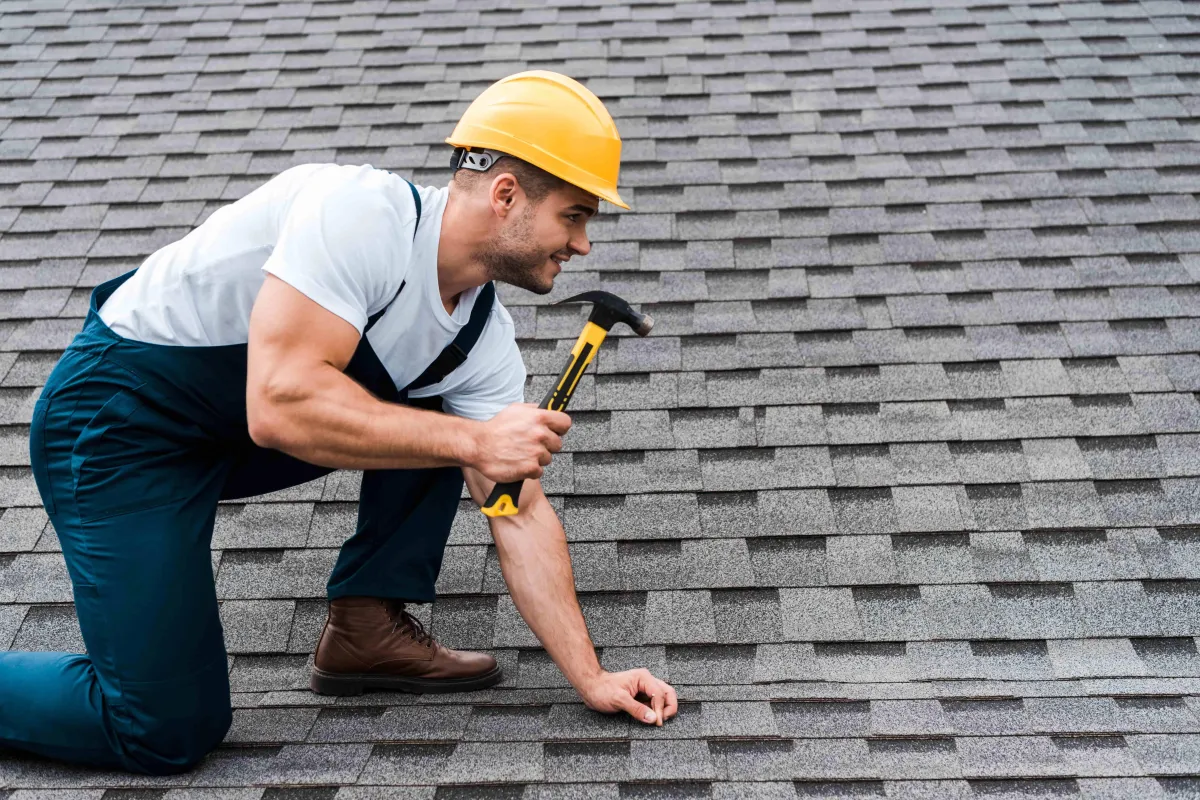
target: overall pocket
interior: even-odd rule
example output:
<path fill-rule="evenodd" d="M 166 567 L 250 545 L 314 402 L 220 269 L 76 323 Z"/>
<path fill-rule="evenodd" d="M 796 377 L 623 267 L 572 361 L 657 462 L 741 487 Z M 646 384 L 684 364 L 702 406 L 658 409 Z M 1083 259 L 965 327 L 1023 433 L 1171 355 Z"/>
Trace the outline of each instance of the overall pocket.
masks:
<path fill-rule="evenodd" d="M 154 508 L 188 498 L 195 492 L 201 458 L 189 452 L 189 438 L 194 440 L 198 427 L 161 413 L 129 390 L 119 388 L 84 426 L 75 442 L 71 458 L 77 512 L 81 521 L 94 520 Z"/>

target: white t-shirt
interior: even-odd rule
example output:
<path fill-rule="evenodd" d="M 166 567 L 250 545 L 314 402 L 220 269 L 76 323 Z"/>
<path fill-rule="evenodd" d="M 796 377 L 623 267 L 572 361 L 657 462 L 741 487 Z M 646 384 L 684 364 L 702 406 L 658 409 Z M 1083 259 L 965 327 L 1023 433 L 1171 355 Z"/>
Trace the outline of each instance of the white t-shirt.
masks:
<path fill-rule="evenodd" d="M 247 343 L 250 310 L 268 271 L 363 332 L 368 317 L 396 299 L 367 334 L 368 342 L 398 387 L 409 385 L 440 354 L 469 319 L 479 288 L 463 291 L 453 314 L 447 314 L 440 297 L 436 268 L 440 230 L 449 189 L 418 186 L 423 211 L 414 241 L 415 206 L 408 183 L 394 174 L 366 165 L 305 164 L 288 169 L 237 201 L 219 209 L 187 236 L 154 252 L 102 305 L 99 316 L 114 332 L 126 338 L 165 345 L 210 346 Z M 496 298 L 483 332 L 464 363 L 442 382 L 410 393 L 415 398 L 442 395 L 446 412 L 485 421 L 509 404 L 523 401 L 526 371 L 516 344 L 512 317 Z"/>

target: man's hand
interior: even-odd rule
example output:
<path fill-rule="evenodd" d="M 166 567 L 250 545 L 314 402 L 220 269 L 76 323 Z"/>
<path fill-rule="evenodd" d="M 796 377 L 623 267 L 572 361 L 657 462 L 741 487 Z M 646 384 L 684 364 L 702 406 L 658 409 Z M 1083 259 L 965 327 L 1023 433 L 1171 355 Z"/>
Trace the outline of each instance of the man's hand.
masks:
<path fill-rule="evenodd" d="M 587 707 L 600 712 L 609 713 L 625 711 L 640 722 L 662 726 L 664 720 L 675 716 L 678 708 L 677 694 L 673 687 L 652 675 L 647 669 L 641 668 L 616 673 L 603 672 L 587 685 L 578 690 Z M 638 695 L 649 699 L 650 707 L 637 700 Z"/>
<path fill-rule="evenodd" d="M 601 669 L 576 596 L 565 533 L 553 507 L 549 503 L 539 480 L 530 480 L 523 491 L 520 514 L 489 519 L 501 569 L 518 611 L 588 707 L 606 713 L 625 711 L 644 723 L 660 725 L 677 713 L 678 704 L 675 690 L 643 668 L 612 674 Z M 463 469 L 472 498 L 481 505 L 493 488 L 493 483 L 473 468 Z M 641 696 L 648 698 L 649 706 L 637 700 Z"/>
<path fill-rule="evenodd" d="M 535 404 L 519 403 L 508 406 L 482 425 L 475 442 L 477 454 L 470 466 L 487 478 L 497 483 L 541 478 L 553 455 L 562 449 L 562 436 L 571 427 L 571 418 L 563 412 L 540 409 Z"/>

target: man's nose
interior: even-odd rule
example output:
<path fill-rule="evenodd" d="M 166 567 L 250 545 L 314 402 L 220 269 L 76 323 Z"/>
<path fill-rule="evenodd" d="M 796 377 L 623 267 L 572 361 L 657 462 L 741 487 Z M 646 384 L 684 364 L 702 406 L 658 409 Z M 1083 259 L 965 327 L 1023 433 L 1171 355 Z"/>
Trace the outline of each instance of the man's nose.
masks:
<path fill-rule="evenodd" d="M 580 256 L 586 256 L 590 251 L 590 242 L 585 232 L 580 234 L 569 242 L 569 246 Z"/>

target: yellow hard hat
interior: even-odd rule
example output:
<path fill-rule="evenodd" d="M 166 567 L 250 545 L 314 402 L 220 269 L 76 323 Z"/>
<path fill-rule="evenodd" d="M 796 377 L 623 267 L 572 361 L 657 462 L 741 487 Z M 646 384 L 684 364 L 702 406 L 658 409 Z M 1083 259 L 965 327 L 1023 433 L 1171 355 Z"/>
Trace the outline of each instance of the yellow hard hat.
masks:
<path fill-rule="evenodd" d="M 508 76 L 489 86 L 469 106 L 446 142 L 467 152 L 457 153 L 452 165 L 485 169 L 502 153 L 521 159 L 622 208 L 630 208 L 620 197 L 616 187 L 620 163 L 621 140 L 614 122 L 602 102 L 590 90 L 571 78 L 551 71 L 533 70 Z M 489 156 L 470 158 L 470 151 L 499 151 Z"/>

